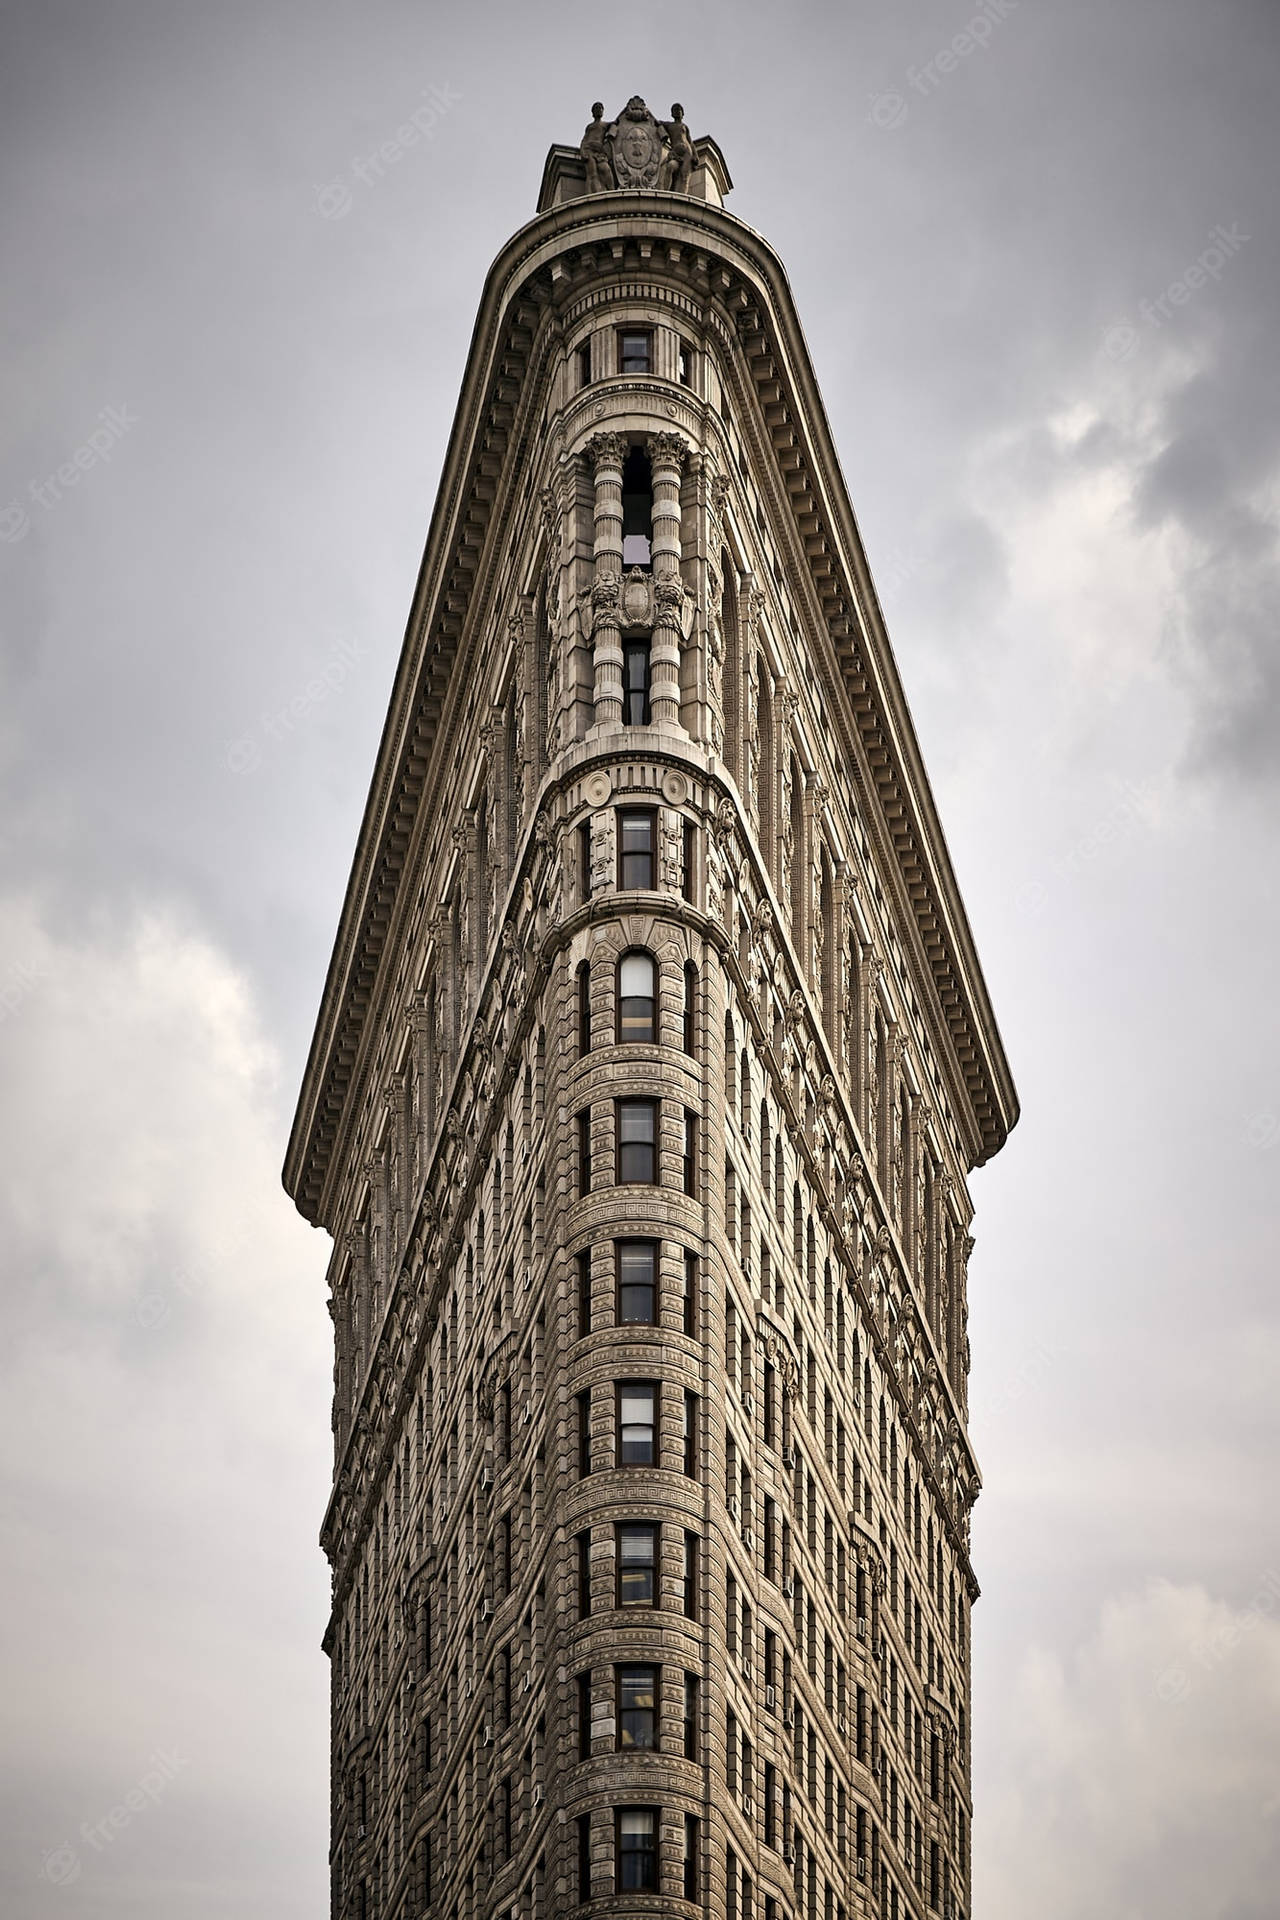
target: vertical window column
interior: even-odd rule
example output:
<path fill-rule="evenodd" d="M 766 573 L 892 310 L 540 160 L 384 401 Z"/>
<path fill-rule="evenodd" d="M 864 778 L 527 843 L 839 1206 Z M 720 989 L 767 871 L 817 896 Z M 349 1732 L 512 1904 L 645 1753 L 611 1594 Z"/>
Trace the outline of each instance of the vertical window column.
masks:
<path fill-rule="evenodd" d="M 621 638 L 621 583 L 623 542 L 622 473 L 625 450 L 621 435 L 603 432 L 589 441 L 586 452 L 592 468 L 594 484 L 594 577 L 592 589 L 592 635 L 594 678 L 594 721 L 596 726 L 620 726 L 623 720 L 623 658 Z"/>
<path fill-rule="evenodd" d="M 653 496 L 652 564 L 656 605 L 656 620 L 651 651 L 651 713 L 654 724 L 680 725 L 680 689 L 679 682 L 681 626 L 685 597 L 680 575 L 680 492 L 681 476 L 688 450 L 683 440 L 675 434 L 664 433 L 651 436 L 645 446 L 651 461 Z"/>

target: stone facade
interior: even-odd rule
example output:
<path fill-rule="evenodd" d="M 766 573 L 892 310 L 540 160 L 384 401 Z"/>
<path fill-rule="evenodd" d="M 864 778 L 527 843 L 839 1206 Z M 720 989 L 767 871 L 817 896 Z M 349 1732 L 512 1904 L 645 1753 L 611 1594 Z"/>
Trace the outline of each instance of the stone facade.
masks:
<path fill-rule="evenodd" d="M 843 1920 L 970 1912 L 969 1513 L 980 1482 L 966 1432 L 968 1172 L 1002 1145 L 1017 1105 L 785 277 L 766 243 L 719 204 L 730 183 L 717 149 L 631 102 L 626 165 L 651 165 L 660 184 L 612 185 L 598 114 L 583 149 L 553 148 L 538 214 L 502 251 L 488 279 L 285 1169 L 298 1208 L 332 1235 L 335 1479 L 322 1539 L 332 1565 L 332 1913 L 347 1920 L 707 1913 L 737 1920 Z"/>

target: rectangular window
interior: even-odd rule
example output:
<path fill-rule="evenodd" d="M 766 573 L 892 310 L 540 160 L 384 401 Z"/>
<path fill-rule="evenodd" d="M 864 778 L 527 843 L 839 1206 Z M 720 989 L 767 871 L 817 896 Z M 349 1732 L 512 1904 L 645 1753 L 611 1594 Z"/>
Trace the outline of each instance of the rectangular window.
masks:
<path fill-rule="evenodd" d="M 647 725 L 651 719 L 651 640 L 646 636 L 636 638 L 628 637 L 623 645 L 623 725 Z"/>
<path fill-rule="evenodd" d="M 622 890 L 648 890 L 654 887 L 655 853 L 655 814 L 650 810 L 626 809 L 618 812 L 619 886 Z"/>
<path fill-rule="evenodd" d="M 657 1101 L 650 1099 L 626 1099 L 616 1101 L 616 1178 L 619 1183 L 657 1184 Z"/>
<path fill-rule="evenodd" d="M 591 1290 L 592 1286 L 590 1249 L 583 1249 L 575 1257 L 577 1281 L 578 1319 L 578 1337 L 585 1337 L 591 1332 L 592 1306 Z"/>
<path fill-rule="evenodd" d="M 686 1531 L 684 1535 L 683 1574 L 683 1611 L 686 1618 L 696 1621 L 698 1616 L 699 1558 L 699 1537 L 695 1532 Z"/>
<path fill-rule="evenodd" d="M 617 1413 L 617 1465 L 624 1467 L 658 1465 L 657 1437 L 658 1427 L 659 1389 L 657 1383 L 650 1381 L 627 1381 L 618 1383 L 616 1391 Z"/>
<path fill-rule="evenodd" d="M 657 1703 L 660 1681 L 660 1669 L 650 1665 L 628 1665 L 615 1668 L 617 1733 L 616 1744 L 619 1750 L 655 1750 L 657 1745 Z"/>
<path fill-rule="evenodd" d="M 618 1324 L 657 1324 L 657 1242 L 644 1240 L 627 1240 L 616 1242 L 617 1296 L 616 1316 Z"/>
<path fill-rule="evenodd" d="M 688 1903 L 695 1904 L 699 1901 L 699 1881 L 700 1829 L 698 1817 L 687 1813 L 684 1818 L 683 1877 L 683 1896 Z"/>
<path fill-rule="evenodd" d="M 657 1808 L 623 1807 L 616 1811 L 616 1886 L 618 1892 L 646 1891 L 655 1893 L 658 1888 L 657 1855 L 657 1830 L 658 1812 Z"/>
<path fill-rule="evenodd" d="M 591 1614 L 591 1584 L 590 1561 L 591 1537 L 588 1529 L 576 1535 L 577 1551 L 577 1567 L 578 1609 L 580 1618 L 585 1618 Z"/>
<path fill-rule="evenodd" d="M 578 1469 L 580 1478 L 588 1478 L 592 1469 L 591 1454 L 590 1389 L 580 1392 L 576 1397 L 578 1445 Z"/>
<path fill-rule="evenodd" d="M 695 901 L 695 865 L 696 829 L 693 821 L 685 818 L 682 828 L 682 894 L 684 899 L 691 903 Z M 685 1050 L 692 1052 L 691 1046 Z"/>
<path fill-rule="evenodd" d="M 652 370 L 652 332 L 645 330 L 622 330 L 619 334 L 619 373 L 624 374 L 649 374 Z"/>
<path fill-rule="evenodd" d="M 578 1188 L 579 1196 L 584 1197 L 590 1193 L 592 1188 L 591 1144 L 591 1110 L 584 1107 L 577 1116 Z"/>
<path fill-rule="evenodd" d="M 580 1901 L 585 1903 L 591 1898 L 590 1815 L 583 1815 L 577 1819 L 578 1841 L 578 1892 Z"/>
<path fill-rule="evenodd" d="M 699 1396 L 686 1389 L 683 1399 L 683 1471 L 687 1477 L 698 1478 L 699 1406 Z"/>
<path fill-rule="evenodd" d="M 591 384 L 592 380 L 592 366 L 591 343 L 589 338 L 579 346 L 577 350 L 578 385 L 580 389 Z"/>
<path fill-rule="evenodd" d="M 684 1677 L 683 1706 L 683 1754 L 686 1759 L 696 1762 L 699 1756 L 699 1678 L 695 1675 L 686 1673 Z"/>
<path fill-rule="evenodd" d="M 590 820 L 580 823 L 577 830 L 578 842 L 579 876 L 580 896 L 584 903 L 591 898 L 592 829 Z"/>
<path fill-rule="evenodd" d="M 677 352 L 677 375 L 679 384 L 686 387 L 692 387 L 693 348 L 683 340 L 679 340 Z"/>
<path fill-rule="evenodd" d="M 577 1012 L 579 1057 L 585 1057 L 591 1050 L 591 1034 L 590 963 L 584 959 L 577 968 Z"/>
<path fill-rule="evenodd" d="M 682 1043 L 684 1052 L 691 1057 L 695 1057 L 698 972 L 696 965 L 691 961 L 685 964 L 683 975 L 683 989 Z"/>
<path fill-rule="evenodd" d="M 656 1605 L 656 1583 L 658 1527 L 651 1523 L 624 1522 L 615 1524 L 617 1561 L 616 1584 L 616 1603 L 619 1608 L 652 1607 Z"/>
<path fill-rule="evenodd" d="M 684 1115 L 684 1138 L 682 1160 L 682 1175 L 683 1191 L 687 1196 L 696 1197 L 697 1187 L 697 1115 L 694 1111 L 686 1109 Z"/>
<path fill-rule="evenodd" d="M 686 1251 L 684 1259 L 683 1332 L 688 1338 L 697 1338 L 698 1279 L 698 1256 L 694 1253 Z"/>

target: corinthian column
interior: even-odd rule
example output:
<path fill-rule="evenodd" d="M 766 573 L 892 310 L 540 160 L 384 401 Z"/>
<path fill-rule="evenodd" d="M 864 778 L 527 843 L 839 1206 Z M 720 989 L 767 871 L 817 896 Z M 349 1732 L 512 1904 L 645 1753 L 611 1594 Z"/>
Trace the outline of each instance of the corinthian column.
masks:
<path fill-rule="evenodd" d="M 651 651 L 651 680 L 650 703 L 654 723 L 679 726 L 680 698 L 679 674 L 682 619 L 686 597 L 680 574 L 680 478 L 688 450 L 684 441 L 676 434 L 662 433 L 651 436 L 645 445 L 651 464 L 653 502 L 651 547 L 656 609 Z"/>
<path fill-rule="evenodd" d="M 622 718 L 621 577 L 622 565 L 622 469 L 625 452 L 622 436 L 607 432 L 594 436 L 585 449 L 594 478 L 594 576 L 592 590 L 592 631 L 594 724 L 598 726 L 620 726 Z"/>

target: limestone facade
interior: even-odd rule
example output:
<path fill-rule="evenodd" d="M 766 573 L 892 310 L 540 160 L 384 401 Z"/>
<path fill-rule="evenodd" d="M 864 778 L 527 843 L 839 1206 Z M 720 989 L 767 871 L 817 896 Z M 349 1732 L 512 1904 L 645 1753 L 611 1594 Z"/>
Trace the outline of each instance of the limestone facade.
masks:
<path fill-rule="evenodd" d="M 730 1920 L 970 1915 L 970 1511 L 980 1480 L 967 1435 L 969 1171 L 1001 1146 L 1017 1105 L 786 280 L 769 246 L 719 204 L 729 179 L 713 142 L 696 141 L 685 187 L 586 188 L 577 151 L 552 149 L 539 214 L 499 254 L 484 296 L 286 1164 L 286 1184 L 304 1214 L 332 1234 L 335 1479 L 322 1539 L 332 1566 L 332 1913 L 345 1920 L 709 1913 Z"/>

